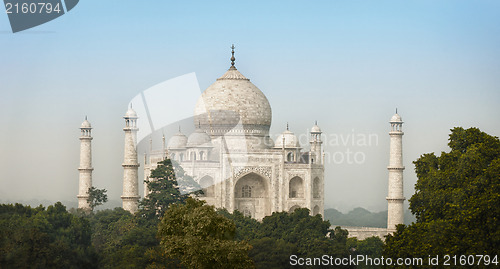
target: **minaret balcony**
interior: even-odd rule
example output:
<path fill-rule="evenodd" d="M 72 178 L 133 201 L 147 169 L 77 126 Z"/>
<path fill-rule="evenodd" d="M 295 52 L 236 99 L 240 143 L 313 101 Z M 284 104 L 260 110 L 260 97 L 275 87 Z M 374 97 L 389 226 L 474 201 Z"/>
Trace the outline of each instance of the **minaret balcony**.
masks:
<path fill-rule="evenodd" d="M 405 166 L 395 167 L 388 166 L 387 169 L 390 170 L 404 170 L 405 168 Z"/>

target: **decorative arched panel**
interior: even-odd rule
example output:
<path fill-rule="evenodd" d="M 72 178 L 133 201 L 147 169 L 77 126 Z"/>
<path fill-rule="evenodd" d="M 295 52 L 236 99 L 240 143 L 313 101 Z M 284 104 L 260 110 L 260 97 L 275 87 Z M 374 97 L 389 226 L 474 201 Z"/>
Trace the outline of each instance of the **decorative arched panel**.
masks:
<path fill-rule="evenodd" d="M 321 194 L 320 181 L 318 177 L 315 177 L 313 181 L 313 198 L 320 198 Z"/>
<path fill-rule="evenodd" d="M 317 205 L 315 206 L 314 207 L 312 212 L 313 214 L 311 215 L 316 216 L 318 214 L 322 214 L 320 213 L 320 209 L 318 205 Z"/>
<path fill-rule="evenodd" d="M 205 197 L 212 197 L 215 195 L 214 190 L 214 182 L 213 178 L 207 175 L 207 176 L 202 177 L 199 182 L 200 187 L 201 186 L 204 193 Z"/>
<path fill-rule="evenodd" d="M 304 185 L 303 181 L 301 177 L 296 176 L 292 178 L 289 183 L 289 198 L 304 198 Z"/>

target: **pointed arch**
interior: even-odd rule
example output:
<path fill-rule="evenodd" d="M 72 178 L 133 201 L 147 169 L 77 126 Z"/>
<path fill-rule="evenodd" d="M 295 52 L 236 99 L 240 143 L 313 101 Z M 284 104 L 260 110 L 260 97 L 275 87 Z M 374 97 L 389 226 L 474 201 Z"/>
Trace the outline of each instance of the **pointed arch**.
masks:
<path fill-rule="evenodd" d="M 315 216 L 318 214 L 319 214 L 323 215 L 320 213 L 320 209 L 318 205 L 314 206 L 314 207 L 312 211 L 312 215 Z"/>
<path fill-rule="evenodd" d="M 214 192 L 214 182 L 213 178 L 207 175 L 200 179 L 199 184 L 202 188 L 205 197 L 214 197 L 215 193 Z"/>
<path fill-rule="evenodd" d="M 271 207 L 269 191 L 269 187 L 266 179 L 262 176 L 254 172 L 250 172 L 237 179 L 233 189 L 234 197 L 234 209 L 260 220 L 271 213 Z"/>
<path fill-rule="evenodd" d="M 313 198 L 321 198 L 321 192 L 320 183 L 320 179 L 317 177 L 315 177 L 313 181 Z"/>
<path fill-rule="evenodd" d="M 299 205 L 295 205 L 291 207 L 290 206 L 289 213 L 292 213 L 297 209 L 301 207 Z"/>
<path fill-rule="evenodd" d="M 301 177 L 297 176 L 294 176 L 289 182 L 289 198 L 304 198 L 304 187 L 303 180 Z"/>

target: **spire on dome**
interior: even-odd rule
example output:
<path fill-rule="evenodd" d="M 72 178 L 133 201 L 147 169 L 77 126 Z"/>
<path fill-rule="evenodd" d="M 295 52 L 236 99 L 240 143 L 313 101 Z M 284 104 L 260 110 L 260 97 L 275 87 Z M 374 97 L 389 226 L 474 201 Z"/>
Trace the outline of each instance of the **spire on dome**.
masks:
<path fill-rule="evenodd" d="M 232 50 L 231 65 L 230 69 L 231 68 L 232 69 L 236 69 L 234 65 L 235 64 L 234 61 L 235 61 L 234 52 L 235 47 L 233 43 L 231 48 Z"/>
<path fill-rule="evenodd" d="M 289 125 L 287 121 L 287 125 L 286 129 L 288 132 L 289 128 Z"/>

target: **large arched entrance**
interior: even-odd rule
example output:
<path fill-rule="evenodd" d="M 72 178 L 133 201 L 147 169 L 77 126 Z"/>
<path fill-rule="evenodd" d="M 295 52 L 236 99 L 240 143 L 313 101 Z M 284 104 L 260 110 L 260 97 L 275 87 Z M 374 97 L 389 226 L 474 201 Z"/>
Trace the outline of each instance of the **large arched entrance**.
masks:
<path fill-rule="evenodd" d="M 242 177 L 237 180 L 234 189 L 234 197 L 235 201 L 234 205 L 234 209 L 239 211 L 246 215 L 259 220 L 270 214 L 271 208 L 269 194 L 269 190 L 267 182 L 263 177 L 255 173 L 251 173 Z"/>

